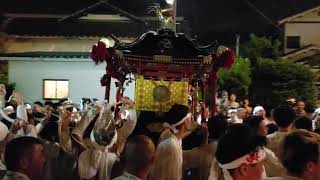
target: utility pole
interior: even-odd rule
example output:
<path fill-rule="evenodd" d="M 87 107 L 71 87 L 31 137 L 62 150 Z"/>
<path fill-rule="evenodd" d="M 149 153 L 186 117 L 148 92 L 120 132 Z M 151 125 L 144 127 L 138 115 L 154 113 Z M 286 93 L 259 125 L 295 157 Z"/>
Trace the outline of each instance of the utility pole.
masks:
<path fill-rule="evenodd" d="M 175 33 L 177 30 L 177 20 L 176 22 L 177 14 L 177 0 L 174 0 L 173 6 L 174 12 L 173 19 L 173 23 L 174 24 L 173 27 L 174 25 L 173 30 Z"/>
<path fill-rule="evenodd" d="M 240 41 L 240 35 L 238 34 L 236 34 L 236 56 L 237 58 L 240 54 L 239 55 Z"/>

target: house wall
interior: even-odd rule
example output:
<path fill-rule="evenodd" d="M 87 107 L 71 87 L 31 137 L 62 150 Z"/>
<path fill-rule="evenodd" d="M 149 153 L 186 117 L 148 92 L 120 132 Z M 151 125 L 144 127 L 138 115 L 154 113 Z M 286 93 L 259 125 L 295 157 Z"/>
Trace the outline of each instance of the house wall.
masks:
<path fill-rule="evenodd" d="M 285 54 L 289 53 L 296 50 L 298 49 L 288 49 L 287 46 L 287 38 L 285 37 L 292 36 L 300 36 L 300 48 L 307 47 L 305 46 L 311 45 L 315 45 L 320 46 L 320 16 L 319 11 L 314 11 L 316 12 L 311 12 L 299 17 L 293 19 L 285 23 L 284 28 L 285 33 L 284 34 L 284 50 Z"/>
<path fill-rule="evenodd" d="M 52 61 L 9 61 L 9 82 L 16 83 L 16 89 L 22 92 L 23 96 L 32 101 L 43 101 L 43 79 L 69 79 L 69 98 L 74 102 L 79 103 L 80 98 L 84 97 L 93 98 L 97 98 L 100 100 L 104 99 L 104 95 L 105 87 L 101 87 L 100 83 L 100 79 L 105 72 L 105 64 L 103 64 L 96 66 L 92 61 L 88 60 L 84 62 L 76 62 L 66 61 L 62 62 Z M 133 99 L 134 97 L 134 85 L 133 83 L 128 87 L 126 88 L 125 95 Z M 116 89 L 114 83 L 116 81 L 112 80 L 111 97 L 110 101 L 114 103 Z"/>
<path fill-rule="evenodd" d="M 286 23 L 285 26 L 285 41 L 286 43 L 286 37 L 289 36 L 300 36 L 300 48 L 307 47 L 305 46 L 311 45 L 315 45 L 320 46 L 320 21 L 319 19 L 319 23 Z M 291 49 L 285 48 L 285 52 L 286 54 L 296 50 L 297 49 Z M 286 44 L 285 45 L 285 47 L 287 47 Z"/>

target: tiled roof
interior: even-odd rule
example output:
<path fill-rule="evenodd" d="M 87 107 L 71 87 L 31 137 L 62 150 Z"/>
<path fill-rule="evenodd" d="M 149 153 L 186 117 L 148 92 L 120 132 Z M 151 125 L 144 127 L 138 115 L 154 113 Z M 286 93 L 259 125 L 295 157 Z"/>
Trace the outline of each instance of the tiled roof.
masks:
<path fill-rule="evenodd" d="M 0 57 L 25 57 L 34 58 L 32 57 L 41 58 L 90 58 L 90 52 L 24 52 L 20 53 L 12 53 L 0 54 Z"/>
<path fill-rule="evenodd" d="M 53 35 L 58 36 L 106 36 L 112 34 L 119 37 L 137 37 L 144 33 L 146 29 L 143 25 L 128 21 L 126 22 L 119 22 L 83 21 L 77 21 L 65 23 L 58 23 L 57 18 L 44 18 L 40 19 L 34 18 L 19 18 L 13 20 L 8 24 L 4 30 L 7 34 L 22 35 L 28 35 L 51 36 Z"/>

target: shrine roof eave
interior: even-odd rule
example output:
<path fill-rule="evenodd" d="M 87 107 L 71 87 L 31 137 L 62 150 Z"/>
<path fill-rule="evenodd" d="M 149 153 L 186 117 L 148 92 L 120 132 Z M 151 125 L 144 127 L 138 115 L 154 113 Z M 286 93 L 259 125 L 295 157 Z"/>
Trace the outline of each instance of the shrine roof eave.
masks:
<path fill-rule="evenodd" d="M 190 39 L 184 34 L 180 33 L 176 33 L 171 30 L 167 29 L 161 29 L 157 32 L 151 31 L 145 33 L 133 42 L 129 43 L 122 42 L 114 36 L 112 38 L 116 41 L 114 48 L 119 51 L 120 51 L 125 55 L 149 56 L 162 55 L 166 56 L 170 56 L 174 58 L 197 58 L 201 59 L 205 56 L 212 54 L 216 51 L 217 45 L 216 41 L 212 43 L 207 46 L 198 46 L 195 42 Z"/>

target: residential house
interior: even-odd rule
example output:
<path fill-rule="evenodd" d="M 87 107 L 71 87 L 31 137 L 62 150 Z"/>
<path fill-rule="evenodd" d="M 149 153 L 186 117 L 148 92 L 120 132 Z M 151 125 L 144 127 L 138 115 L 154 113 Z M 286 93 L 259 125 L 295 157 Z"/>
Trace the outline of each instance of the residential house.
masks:
<path fill-rule="evenodd" d="M 100 79 L 105 73 L 106 63 L 96 66 L 90 57 L 91 47 L 101 38 L 113 35 L 117 37 L 122 41 L 131 42 L 148 30 L 145 22 L 155 23 L 156 18 L 145 17 L 146 21 L 115 6 L 106 2 L 103 6 L 106 6 L 105 14 L 91 14 L 91 9 L 85 5 L 82 9 L 68 9 L 62 12 L 58 8 L 56 13 L 50 14 L 41 12 L 37 14 L 38 9 L 33 10 L 30 6 L 28 13 L 14 12 L 8 9 L 8 13 L 1 14 L 4 18 L 1 24 L 1 30 L 8 34 L 5 44 L 4 51 L 0 55 L 0 61 L 8 63 L 8 82 L 16 84 L 16 89 L 20 90 L 27 99 L 33 102 L 39 100 L 56 100 L 67 97 L 77 103 L 83 98 L 93 98 L 104 99 L 105 89 L 100 83 Z M 124 95 L 134 99 L 134 83 L 128 85 Z M 112 82 L 111 93 L 111 101 L 114 101 L 116 88 L 114 82 Z"/>
<path fill-rule="evenodd" d="M 283 42 L 284 44 L 283 49 L 284 55 L 282 58 L 293 62 L 302 64 L 309 68 L 314 72 L 320 77 L 320 6 L 318 6 L 305 11 L 288 17 L 283 19 L 278 22 L 283 28 Z M 320 80 L 317 84 L 320 86 Z"/>
<path fill-rule="evenodd" d="M 305 11 L 283 19 L 278 22 L 283 28 L 284 40 L 283 38 L 284 46 L 284 53 L 287 54 L 311 46 L 311 45 L 320 47 L 320 6 L 313 8 Z"/>

